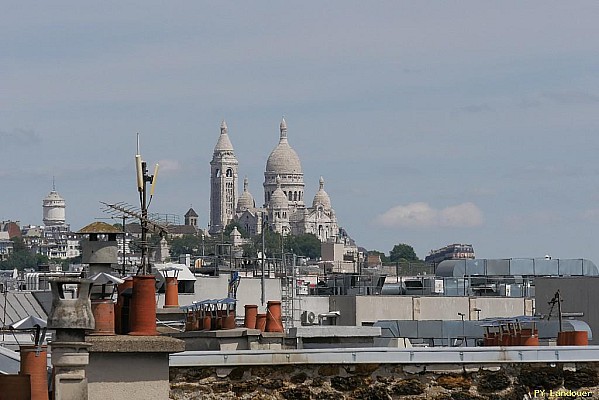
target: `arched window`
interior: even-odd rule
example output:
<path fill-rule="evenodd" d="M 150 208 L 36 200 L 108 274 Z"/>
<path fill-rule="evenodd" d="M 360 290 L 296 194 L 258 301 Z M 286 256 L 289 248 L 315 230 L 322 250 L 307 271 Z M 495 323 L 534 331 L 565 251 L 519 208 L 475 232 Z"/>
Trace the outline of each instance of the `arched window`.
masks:
<path fill-rule="evenodd" d="M 288 200 L 291 201 L 292 201 L 292 194 L 291 190 L 288 194 Z"/>
<path fill-rule="evenodd" d="M 294 191 L 293 196 L 294 198 L 293 199 L 294 201 L 298 201 L 298 195 L 297 191 Z"/>
<path fill-rule="evenodd" d="M 220 178 L 220 169 L 215 169 L 215 174 L 214 176 L 218 178 L 219 176 Z"/>
<path fill-rule="evenodd" d="M 232 177 L 233 175 L 233 173 L 232 168 L 231 170 L 230 168 L 226 170 L 226 177 Z"/>

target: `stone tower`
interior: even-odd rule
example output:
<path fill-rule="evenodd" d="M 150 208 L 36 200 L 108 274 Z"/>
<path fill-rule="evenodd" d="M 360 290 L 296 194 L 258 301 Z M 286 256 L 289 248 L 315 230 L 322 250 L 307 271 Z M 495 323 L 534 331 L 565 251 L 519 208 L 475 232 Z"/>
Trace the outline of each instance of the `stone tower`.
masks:
<path fill-rule="evenodd" d="M 237 197 L 238 163 L 234 153 L 233 147 L 229 138 L 226 122 L 223 120 L 220 130 L 220 135 L 214 150 L 211 163 L 211 172 L 210 221 L 209 230 L 209 234 L 217 234 L 222 232 L 227 224 L 233 219 L 235 211 L 235 204 Z"/>
<path fill-rule="evenodd" d="M 193 208 L 190 208 L 184 216 L 184 224 L 189 226 L 193 226 L 197 228 L 198 220 L 198 215 Z"/>
<path fill-rule="evenodd" d="M 60 226 L 65 225 L 66 221 L 66 211 L 65 213 L 66 205 L 65 201 L 56 191 L 54 183 L 52 190 L 48 195 L 43 201 L 43 222 L 45 226 Z"/>

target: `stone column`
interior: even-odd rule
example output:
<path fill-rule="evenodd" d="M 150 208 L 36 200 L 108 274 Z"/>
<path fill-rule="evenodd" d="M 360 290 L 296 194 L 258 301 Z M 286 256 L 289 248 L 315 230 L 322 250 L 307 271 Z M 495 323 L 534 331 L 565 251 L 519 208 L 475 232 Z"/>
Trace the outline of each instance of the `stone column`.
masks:
<path fill-rule="evenodd" d="M 91 308 L 90 291 L 93 281 L 76 278 L 61 277 L 49 280 L 53 296 L 51 309 L 48 319 L 48 328 L 56 330 L 55 340 L 51 342 L 51 356 L 53 368 L 53 383 L 55 400 L 88 400 L 88 384 L 86 376 L 86 368 L 89 363 L 88 343 L 85 342 L 85 331 L 94 329 L 95 323 Z M 76 287 L 74 297 L 70 299 L 64 298 L 69 286 Z"/>
<path fill-rule="evenodd" d="M 54 396 L 55 400 L 81 400 L 88 399 L 88 383 L 86 375 L 86 368 L 89 363 L 88 344 L 80 342 L 52 342 L 52 356 L 54 391 Z"/>

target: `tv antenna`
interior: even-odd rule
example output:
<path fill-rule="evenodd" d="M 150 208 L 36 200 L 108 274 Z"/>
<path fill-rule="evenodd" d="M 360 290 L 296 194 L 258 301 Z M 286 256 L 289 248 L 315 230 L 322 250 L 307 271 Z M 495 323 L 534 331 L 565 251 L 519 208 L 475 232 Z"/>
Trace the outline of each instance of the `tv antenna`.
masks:
<path fill-rule="evenodd" d="M 139 133 L 137 133 L 137 146 L 135 158 L 136 168 L 137 187 L 139 194 L 140 207 L 138 208 L 125 203 L 118 203 L 112 204 L 101 202 L 106 208 L 103 210 L 115 216 L 120 216 L 127 215 L 139 219 L 141 228 L 141 265 L 138 271 L 148 275 L 151 274 L 151 270 L 148 258 L 148 249 L 147 234 L 150 228 L 155 232 L 159 232 L 161 236 L 168 233 L 167 227 L 159 222 L 151 220 L 148 216 L 148 208 L 153 197 L 159 168 L 159 164 L 155 164 L 154 175 L 148 175 L 147 166 L 146 162 L 142 160 L 139 148 Z M 149 196 L 149 201 L 147 198 L 147 183 L 151 184 Z"/>

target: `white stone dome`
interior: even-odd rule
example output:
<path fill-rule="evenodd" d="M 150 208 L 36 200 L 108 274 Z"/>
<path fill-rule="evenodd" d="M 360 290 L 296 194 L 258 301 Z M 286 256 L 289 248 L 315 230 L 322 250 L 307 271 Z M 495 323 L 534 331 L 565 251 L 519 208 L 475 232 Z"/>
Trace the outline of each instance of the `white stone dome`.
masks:
<path fill-rule="evenodd" d="M 54 190 L 52 190 L 47 196 L 44 200 L 45 201 L 51 202 L 56 201 L 64 201 L 64 199 Z"/>
<path fill-rule="evenodd" d="M 240 196 L 237 203 L 237 211 L 240 212 L 248 209 L 255 208 L 255 200 L 251 194 L 248 190 L 248 181 L 247 176 L 244 180 L 244 191 Z"/>
<path fill-rule="evenodd" d="M 277 188 L 272 194 L 270 205 L 273 208 L 288 208 L 288 201 L 287 197 L 283 191 L 281 187 L 281 181 L 278 175 L 276 179 L 277 184 Z"/>
<path fill-rule="evenodd" d="M 220 127 L 221 133 L 218 140 L 214 150 L 214 152 L 233 151 L 233 147 L 228 135 L 228 129 L 225 121 L 223 120 Z"/>
<path fill-rule="evenodd" d="M 316 208 L 319 204 L 323 205 L 325 209 L 330 209 L 331 207 L 331 201 L 329 196 L 325 190 L 324 189 L 324 179 L 321 177 L 319 181 L 320 186 L 318 191 L 315 195 L 313 201 L 313 208 Z"/>
<path fill-rule="evenodd" d="M 295 151 L 289 145 L 287 137 L 287 128 L 285 119 L 283 119 L 280 125 L 280 139 L 279 143 L 271 153 L 266 164 L 266 173 L 273 173 L 278 175 L 297 174 L 302 174 L 302 169 L 299 157 Z"/>

